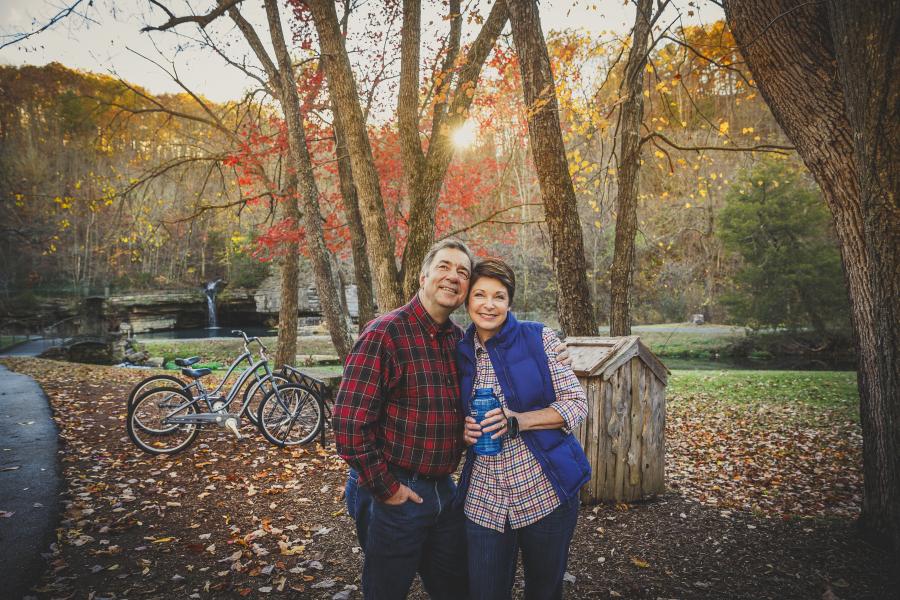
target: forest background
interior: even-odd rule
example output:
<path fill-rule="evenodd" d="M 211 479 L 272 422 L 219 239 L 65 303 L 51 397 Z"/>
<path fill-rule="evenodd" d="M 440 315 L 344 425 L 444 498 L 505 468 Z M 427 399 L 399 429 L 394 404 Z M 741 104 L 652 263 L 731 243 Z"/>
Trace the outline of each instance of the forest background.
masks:
<path fill-rule="evenodd" d="M 37 297 L 191 287 L 222 276 L 232 286 L 256 287 L 269 273 L 287 239 L 303 240 L 304 228 L 286 217 L 281 207 L 290 176 L 286 125 L 278 108 L 261 90 L 252 90 L 239 102 L 214 102 L 186 86 L 182 94 L 156 94 L 116 77 L 74 70 L 57 63 L 39 67 L 0 66 L 0 201 L 6 216 L 0 250 L 3 263 L 0 297 L 4 303 L 23 304 Z M 710 322 L 815 331 L 821 338 L 846 339 L 850 325 L 837 245 L 821 195 L 787 141 L 754 85 L 727 27 L 721 21 L 705 25 L 658 28 L 645 66 L 641 161 L 631 315 L 636 323 L 682 322 L 699 312 Z M 486 60 L 464 124 L 454 135 L 455 154 L 440 192 L 434 224 L 436 238 L 454 235 L 469 241 L 482 254 L 508 258 L 519 276 L 516 310 L 528 317 L 556 323 L 557 292 L 539 185 L 530 149 L 518 60 L 511 35 L 501 35 Z M 608 322 L 619 162 L 616 139 L 623 99 L 624 72 L 630 36 L 574 28 L 550 33 L 546 41 L 554 71 L 569 170 L 576 193 L 592 307 L 598 323 Z M 386 4 L 395 10 L 368 15 L 381 26 L 348 34 L 347 43 L 359 87 L 396 257 L 402 258 L 408 235 L 410 208 L 395 101 L 399 74 L 399 4 Z M 350 233 L 342 200 L 328 87 L 302 22 L 297 19 L 294 52 L 310 150 L 319 189 L 325 242 L 342 281 L 354 282 Z M 440 81 L 462 66 L 442 71 L 447 35 L 424 36 L 419 92 L 420 131 L 430 131 L 430 107 L 442 101 Z M 465 16 L 466 25 L 476 28 L 484 18 L 476 9 Z"/>
<path fill-rule="evenodd" d="M 37 295 L 190 286 L 221 275 L 252 286 L 276 261 L 281 268 L 282 298 L 277 363 L 296 357 L 296 255 L 308 252 L 324 316 L 337 354 L 345 357 L 352 341 L 337 293 L 342 281 L 357 281 L 361 321 L 401 304 L 415 290 L 418 264 L 433 239 L 458 234 L 484 253 L 507 256 L 520 274 L 517 311 L 556 324 L 567 334 L 591 335 L 607 320 L 612 335 L 628 335 L 631 322 L 682 321 L 688 313 L 759 328 L 842 336 L 851 315 L 857 352 L 866 480 L 862 521 L 898 539 L 896 437 L 897 226 L 895 165 L 897 66 L 892 50 L 900 17 L 895 3 L 712 2 L 725 10 L 730 24 L 686 25 L 696 3 L 681 4 L 670 19 L 670 0 L 637 0 L 632 36 L 574 29 L 543 34 L 535 2 L 495 2 L 489 7 L 452 0 L 433 2 L 445 15 L 422 26 L 422 2 L 288 1 L 285 22 L 277 0 L 264 0 L 265 25 L 244 19 L 237 0 L 221 0 L 206 14 L 174 12 L 157 0 L 150 0 L 153 14 L 143 31 L 155 35 L 191 30 L 192 40 L 259 83 L 239 101 L 214 103 L 179 79 L 175 65 L 150 59 L 182 88 L 183 94 L 157 95 L 120 79 L 71 71 L 59 66 L 3 68 L 2 201 L 8 206 L 2 248 L 8 301 L 28 305 Z M 825 196 L 840 243 L 847 289 L 840 280 L 835 238 L 822 205 Z M 233 37 L 223 37 L 205 27 L 227 15 Z M 348 28 L 351 9 L 361 13 L 363 27 Z M 800 167 L 789 137 L 819 185 Z"/>

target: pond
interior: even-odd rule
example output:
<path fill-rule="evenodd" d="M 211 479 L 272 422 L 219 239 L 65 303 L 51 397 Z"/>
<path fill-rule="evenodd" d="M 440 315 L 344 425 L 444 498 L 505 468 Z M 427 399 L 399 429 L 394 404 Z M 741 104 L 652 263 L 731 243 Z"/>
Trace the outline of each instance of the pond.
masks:
<path fill-rule="evenodd" d="M 196 339 L 234 338 L 238 336 L 231 334 L 232 330 L 239 329 L 243 331 L 250 337 L 277 337 L 277 329 L 249 325 L 241 326 L 235 326 L 226 326 L 214 328 L 195 328 L 163 331 L 148 333 L 139 333 L 134 336 L 139 340 L 179 339 L 177 340 Z"/>

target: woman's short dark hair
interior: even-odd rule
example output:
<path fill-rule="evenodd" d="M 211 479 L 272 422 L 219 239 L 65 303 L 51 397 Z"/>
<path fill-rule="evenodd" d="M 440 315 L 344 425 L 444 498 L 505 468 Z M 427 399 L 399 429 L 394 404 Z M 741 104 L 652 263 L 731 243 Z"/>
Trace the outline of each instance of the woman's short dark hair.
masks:
<path fill-rule="evenodd" d="M 485 277 L 496 279 L 506 288 L 509 296 L 509 305 L 512 306 L 515 290 L 515 275 L 513 269 L 503 260 L 499 258 L 491 257 L 479 261 L 473 268 L 470 283 L 470 291 L 479 279 Z"/>

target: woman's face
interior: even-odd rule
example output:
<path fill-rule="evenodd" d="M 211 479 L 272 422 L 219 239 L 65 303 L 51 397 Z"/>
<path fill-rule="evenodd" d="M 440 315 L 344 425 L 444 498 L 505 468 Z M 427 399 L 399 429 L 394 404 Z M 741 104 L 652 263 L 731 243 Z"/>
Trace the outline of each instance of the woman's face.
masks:
<path fill-rule="evenodd" d="M 480 338 L 484 342 L 498 332 L 505 321 L 509 310 L 509 296 L 507 288 L 498 280 L 490 277 L 481 277 L 471 284 L 469 292 L 467 311 L 475 326 Z"/>

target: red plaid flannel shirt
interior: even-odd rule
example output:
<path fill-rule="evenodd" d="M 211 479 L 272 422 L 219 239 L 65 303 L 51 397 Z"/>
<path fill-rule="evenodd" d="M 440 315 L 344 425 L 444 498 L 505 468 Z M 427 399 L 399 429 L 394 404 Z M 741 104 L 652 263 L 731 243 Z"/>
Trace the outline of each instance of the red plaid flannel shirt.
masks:
<path fill-rule="evenodd" d="M 388 470 L 388 463 L 428 476 L 450 475 L 457 468 L 464 446 L 462 435 L 464 418 L 459 407 L 459 393 L 455 354 L 456 343 L 462 336 L 462 330 L 450 320 L 441 326 L 429 315 L 416 294 L 409 303 L 372 321 L 363 331 L 347 359 L 333 414 L 333 425 L 338 452 L 359 474 L 359 482 L 381 500 L 387 499 L 399 490 L 399 482 Z"/>

